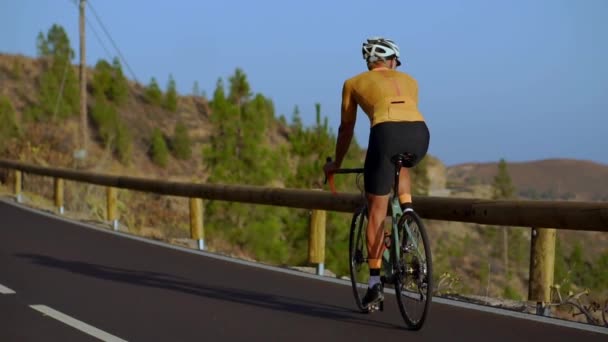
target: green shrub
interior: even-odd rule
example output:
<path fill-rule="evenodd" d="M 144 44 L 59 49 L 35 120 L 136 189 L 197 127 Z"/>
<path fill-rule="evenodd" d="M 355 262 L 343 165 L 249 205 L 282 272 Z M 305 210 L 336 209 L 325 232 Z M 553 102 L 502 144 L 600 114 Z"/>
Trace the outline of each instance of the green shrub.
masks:
<path fill-rule="evenodd" d="M 119 123 L 117 128 L 116 147 L 116 152 L 120 160 L 123 164 L 127 164 L 130 162 L 132 149 L 132 137 L 128 127 L 122 123 Z"/>
<path fill-rule="evenodd" d="M 169 152 L 164 138 L 159 128 L 155 128 L 152 135 L 151 144 L 151 151 L 150 151 L 153 162 L 158 165 L 162 167 L 166 166 L 168 162 Z"/>
<path fill-rule="evenodd" d="M 109 147 L 113 152 L 117 154 L 120 160 L 123 164 L 127 164 L 130 160 L 132 145 L 132 137 L 126 125 L 122 123 L 115 107 L 109 102 L 105 100 L 97 100 L 91 112 L 91 116 L 96 127 L 100 138 L 105 147 Z"/>
<path fill-rule="evenodd" d="M 178 122 L 175 127 L 173 142 L 172 146 L 175 157 L 179 159 L 185 160 L 189 160 L 192 154 L 191 145 L 191 141 L 188 132 L 187 128 L 182 122 Z"/>
<path fill-rule="evenodd" d="M 106 147 L 110 145 L 115 137 L 118 124 L 118 114 L 116 109 L 108 102 L 104 100 L 97 100 L 91 111 L 91 116 L 100 136 L 101 140 Z"/>

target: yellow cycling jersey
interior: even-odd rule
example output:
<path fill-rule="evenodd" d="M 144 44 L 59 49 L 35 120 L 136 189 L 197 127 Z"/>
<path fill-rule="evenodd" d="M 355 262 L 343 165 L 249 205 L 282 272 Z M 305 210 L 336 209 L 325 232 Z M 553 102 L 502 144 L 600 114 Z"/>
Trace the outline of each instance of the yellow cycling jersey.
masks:
<path fill-rule="evenodd" d="M 422 115 L 418 110 L 418 87 L 415 79 L 405 73 L 386 68 L 376 68 L 353 77 L 345 81 L 343 86 L 341 116 L 343 122 L 355 122 L 357 106 L 358 104 L 369 118 L 372 126 L 382 122 L 405 121 L 425 121 Z"/>

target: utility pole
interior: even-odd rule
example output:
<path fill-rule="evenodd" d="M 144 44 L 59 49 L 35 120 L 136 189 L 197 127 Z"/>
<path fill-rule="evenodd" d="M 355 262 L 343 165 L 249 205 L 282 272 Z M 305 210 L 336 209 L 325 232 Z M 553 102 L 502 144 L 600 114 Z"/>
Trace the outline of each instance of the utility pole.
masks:
<path fill-rule="evenodd" d="M 76 151 L 75 158 L 84 161 L 87 155 L 88 135 L 87 104 L 86 72 L 86 55 L 85 32 L 85 10 L 86 0 L 80 0 L 80 4 L 79 9 L 80 13 L 79 18 L 80 44 L 80 66 L 79 70 L 80 86 L 80 143 L 79 150 Z"/>

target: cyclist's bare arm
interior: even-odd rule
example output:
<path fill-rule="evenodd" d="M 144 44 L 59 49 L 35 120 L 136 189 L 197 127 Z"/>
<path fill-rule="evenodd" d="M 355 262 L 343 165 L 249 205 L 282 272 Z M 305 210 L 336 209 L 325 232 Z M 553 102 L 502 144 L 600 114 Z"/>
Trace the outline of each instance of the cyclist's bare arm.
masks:
<path fill-rule="evenodd" d="M 341 117 L 341 123 L 338 132 L 335 155 L 335 163 L 336 167 L 340 167 L 349 147 L 353 137 L 356 120 L 356 116 L 357 104 L 352 94 L 352 91 L 348 82 L 345 82 L 343 87 L 342 94 Z"/>

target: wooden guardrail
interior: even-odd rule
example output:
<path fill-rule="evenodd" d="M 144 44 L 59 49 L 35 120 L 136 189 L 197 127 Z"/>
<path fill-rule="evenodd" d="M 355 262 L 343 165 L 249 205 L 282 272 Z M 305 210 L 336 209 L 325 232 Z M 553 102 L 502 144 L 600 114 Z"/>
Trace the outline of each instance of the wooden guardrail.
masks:
<path fill-rule="evenodd" d="M 63 168 L 50 168 L 0 159 L 0 167 L 44 176 L 88 183 L 103 186 L 191 198 L 197 198 L 309 209 L 318 209 L 341 212 L 352 212 L 361 205 L 361 195 L 353 193 L 341 193 L 334 195 L 326 191 L 215 184 L 198 184 L 94 173 Z M 493 225 L 524 227 L 535 227 L 608 232 L 608 202 L 580 202 L 513 200 L 488 200 L 461 198 L 415 196 L 413 200 L 420 216 L 427 219 L 466 222 Z"/>
<path fill-rule="evenodd" d="M 190 198 L 192 237 L 199 240 L 199 247 L 204 249 L 202 222 L 202 208 L 201 199 L 227 201 L 309 209 L 313 209 L 311 229 L 311 235 L 318 237 L 323 234 L 323 243 L 318 240 L 310 242 L 311 262 L 322 263 L 321 250 L 324 250 L 324 227 L 319 227 L 319 222 L 324 223 L 324 215 L 315 211 L 322 210 L 342 212 L 352 212 L 363 203 L 359 193 L 342 193 L 334 195 L 327 191 L 275 188 L 252 186 L 209 184 L 196 184 L 95 173 L 63 168 L 49 168 L 13 161 L 0 159 L 0 168 L 15 169 L 15 193 L 19 200 L 21 195 L 21 172 L 31 173 L 55 178 L 55 191 L 63 191 L 63 179 L 88 183 L 108 187 L 108 221 L 115 221 L 117 217 L 115 209 L 115 189 L 117 188 Z M 555 238 L 555 229 L 608 232 L 608 202 L 588 202 L 483 200 L 477 199 L 417 196 L 413 199 L 418 213 L 426 219 L 466 222 L 490 225 L 522 227 L 531 227 L 532 242 L 531 249 L 529 299 L 542 303 L 548 303 L 550 299 L 550 287 L 553 283 L 553 273 Z M 63 205 L 63 195 L 55 193 L 56 203 Z"/>

